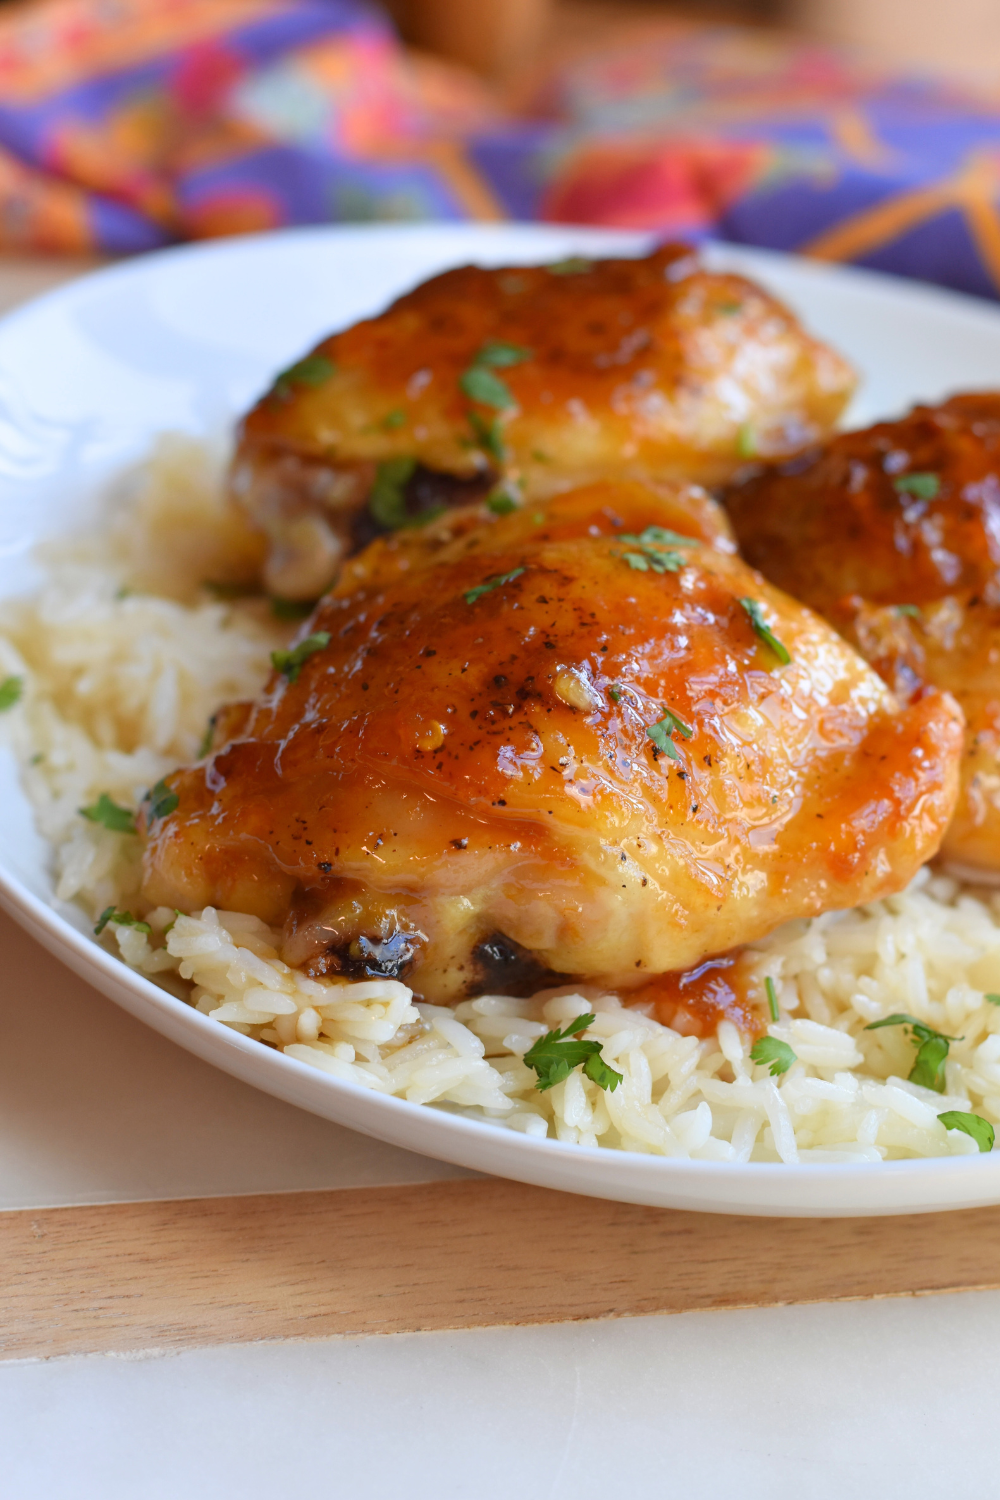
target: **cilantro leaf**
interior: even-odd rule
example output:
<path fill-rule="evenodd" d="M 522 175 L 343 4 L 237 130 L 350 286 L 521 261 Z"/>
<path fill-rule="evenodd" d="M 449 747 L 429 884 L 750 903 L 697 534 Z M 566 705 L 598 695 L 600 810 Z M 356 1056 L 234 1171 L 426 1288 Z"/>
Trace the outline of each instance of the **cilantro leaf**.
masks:
<path fill-rule="evenodd" d="M 757 1040 L 751 1049 L 750 1056 L 755 1063 L 768 1066 L 771 1077 L 775 1077 L 785 1073 L 798 1058 L 790 1045 L 773 1037 L 767 1036 Z"/>
<path fill-rule="evenodd" d="M 506 574 L 500 575 L 467 591 L 464 596 L 466 604 L 470 605 L 489 592 L 518 578 L 526 571 L 523 565 Z"/>
<path fill-rule="evenodd" d="M 976 1143 L 981 1153 L 987 1153 L 992 1151 L 995 1139 L 995 1131 L 993 1125 L 982 1117 L 974 1113 L 961 1111 L 946 1111 L 937 1116 L 947 1130 L 959 1130 L 971 1137 Z"/>
<path fill-rule="evenodd" d="M 394 530 L 413 524 L 407 512 L 404 491 L 417 466 L 415 457 L 398 457 L 378 463 L 368 503 L 369 512 L 378 524 L 389 530 Z"/>
<path fill-rule="evenodd" d="M 655 551 L 648 549 L 641 553 L 631 552 L 620 554 L 632 569 L 645 572 L 651 570 L 659 574 L 679 571 L 684 565 L 684 559 L 679 553 Z"/>
<path fill-rule="evenodd" d="M 908 1027 L 919 1047 L 907 1080 L 941 1094 L 945 1089 L 945 1064 L 951 1042 L 964 1039 L 941 1033 L 906 1013 L 895 1013 L 865 1027 L 866 1031 L 899 1025 Z"/>
<path fill-rule="evenodd" d="M 666 727 L 664 720 L 646 727 L 646 733 L 658 751 L 664 754 L 671 760 L 678 761 L 680 758 Z"/>
<path fill-rule="evenodd" d="M 270 604 L 272 615 L 277 619 L 284 621 L 294 621 L 306 618 L 311 614 L 317 602 L 315 599 L 306 600 L 290 599 L 279 596 L 270 596 Z"/>
<path fill-rule="evenodd" d="M 486 498 L 486 506 L 494 514 L 500 516 L 509 514 L 520 508 L 518 504 L 509 493 L 503 490 L 496 490 Z"/>
<path fill-rule="evenodd" d="M 23 692 L 23 678 L 19 676 L 7 676 L 0 684 L 0 712 L 4 712 L 10 709 L 21 699 Z"/>
<path fill-rule="evenodd" d="M 99 936 L 110 923 L 115 925 L 131 927 L 148 935 L 152 932 L 149 924 L 136 918 L 129 911 L 118 911 L 113 904 L 103 910 L 94 928 L 94 933 Z"/>
<path fill-rule="evenodd" d="M 598 1051 L 589 1056 L 583 1066 L 584 1075 L 598 1085 L 602 1090 L 614 1092 L 623 1079 L 623 1074 L 612 1068 Z"/>
<path fill-rule="evenodd" d="M 775 983 L 771 976 L 765 977 L 765 990 L 770 1014 L 772 1022 L 777 1022 L 779 1019 L 779 1007 L 778 1003 Z"/>
<path fill-rule="evenodd" d="M 637 544 L 647 548 L 657 548 L 679 546 L 701 546 L 699 539 L 687 536 L 665 528 L 651 525 L 646 527 L 640 535 L 622 534 L 620 540 Z"/>
<path fill-rule="evenodd" d="M 482 404 L 501 410 L 508 409 L 515 404 L 513 395 L 506 383 L 485 366 L 473 364 L 459 378 L 460 389 L 470 399 Z"/>
<path fill-rule="evenodd" d="M 406 424 L 407 416 L 406 411 L 400 408 L 396 408 L 389 412 L 382 420 L 380 424 L 382 430 L 388 432 L 397 429 Z"/>
<path fill-rule="evenodd" d="M 200 586 L 214 598 L 220 601 L 232 601 L 257 596 L 259 591 L 256 586 L 251 584 L 222 580 L 204 580 Z"/>
<path fill-rule="evenodd" d="M 563 276 L 583 274 L 593 270 L 594 262 L 587 258 L 580 256 L 570 256 L 549 265 L 546 268 L 550 274 Z"/>
<path fill-rule="evenodd" d="M 333 361 L 323 355 L 315 354 L 306 357 L 281 372 L 275 377 L 271 394 L 278 399 L 287 400 L 294 394 L 294 387 L 317 388 L 323 384 L 335 373 L 336 367 Z"/>
<path fill-rule="evenodd" d="M 904 603 L 894 606 L 894 613 L 898 616 L 907 616 L 919 619 L 922 618 L 922 610 L 918 605 Z"/>
<path fill-rule="evenodd" d="M 741 424 L 737 434 L 736 446 L 738 456 L 744 459 L 753 458 L 758 453 L 757 435 L 753 424 L 748 421 Z"/>
<path fill-rule="evenodd" d="M 272 666 L 287 678 L 290 683 L 295 683 L 304 664 L 310 657 L 326 648 L 331 640 L 330 632 L 320 631 L 312 634 L 290 650 L 276 650 L 271 653 Z"/>
<path fill-rule="evenodd" d="M 503 443 L 501 426 L 498 418 L 487 421 L 477 411 L 468 411 L 467 416 L 478 446 L 501 464 L 506 458 L 506 450 Z"/>
<path fill-rule="evenodd" d="M 474 364 L 498 368 L 508 367 L 522 363 L 532 358 L 532 351 L 524 347 L 498 340 L 489 340 L 482 347 L 475 358 Z"/>
<path fill-rule="evenodd" d="M 994 1005 L 1000 1006 L 1000 994 L 990 992 L 986 992 L 983 997 L 986 1001 Z"/>
<path fill-rule="evenodd" d="M 766 623 L 760 602 L 752 598 L 741 598 L 739 602 L 748 615 L 754 632 L 774 653 L 781 665 L 788 665 L 791 661 L 791 655 L 782 642 L 775 636 Z"/>
<path fill-rule="evenodd" d="M 176 809 L 179 803 L 179 796 L 169 788 L 164 777 L 155 785 L 147 795 L 150 805 L 150 817 L 156 819 L 168 816 Z"/>
<path fill-rule="evenodd" d="M 950 1043 L 948 1039 L 942 1036 L 932 1036 L 920 1044 L 908 1080 L 918 1085 L 940 1093 L 944 1093 L 946 1081 L 944 1065 L 948 1055 Z"/>
<path fill-rule="evenodd" d="M 616 539 L 640 548 L 640 552 L 628 552 L 612 555 L 622 556 L 631 568 L 638 571 L 653 571 L 660 574 L 679 571 L 685 564 L 684 556 L 670 549 L 673 545 L 699 545 L 695 540 L 657 526 L 649 526 L 639 535 L 623 533 Z"/>
<path fill-rule="evenodd" d="M 597 1019 L 593 1013 L 574 1018 L 562 1031 L 556 1029 L 539 1038 L 523 1056 L 523 1061 L 539 1075 L 535 1086 L 538 1091 L 544 1091 L 565 1080 L 576 1066 L 583 1064 L 586 1075 L 602 1088 L 613 1092 L 624 1077 L 600 1058 L 602 1044 L 596 1041 L 579 1039 L 576 1034 L 588 1028 Z"/>
<path fill-rule="evenodd" d="M 214 714 L 209 717 L 204 734 L 198 748 L 197 759 L 201 759 L 205 757 L 210 753 L 213 743 L 217 718 L 217 714 Z"/>
<path fill-rule="evenodd" d="M 663 718 L 658 722 L 646 728 L 646 733 L 658 750 L 673 760 L 679 760 L 679 756 L 671 738 L 672 734 L 679 733 L 685 738 L 691 738 L 694 731 L 670 710 L 665 709 Z"/>
<path fill-rule="evenodd" d="M 923 500 L 932 500 L 938 495 L 940 488 L 940 479 L 938 475 L 930 472 L 916 472 L 897 476 L 893 480 L 893 486 L 900 495 L 908 494 Z"/>
<path fill-rule="evenodd" d="M 90 821 L 101 825 L 110 831 L 118 833 L 134 834 L 136 830 L 134 814 L 131 810 L 115 803 L 107 793 L 102 793 L 96 803 L 88 807 L 78 808 L 79 813 Z"/>

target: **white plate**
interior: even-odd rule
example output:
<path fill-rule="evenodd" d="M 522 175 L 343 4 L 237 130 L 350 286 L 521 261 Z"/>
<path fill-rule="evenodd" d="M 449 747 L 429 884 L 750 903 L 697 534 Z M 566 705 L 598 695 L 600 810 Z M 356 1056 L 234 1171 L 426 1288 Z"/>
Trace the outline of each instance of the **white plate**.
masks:
<path fill-rule="evenodd" d="M 509 225 L 301 230 L 177 249 L 107 269 L 50 294 L 0 323 L 0 597 L 32 586 L 31 549 L 40 538 L 79 526 L 107 478 L 144 454 L 165 428 L 210 436 L 229 424 L 280 369 L 328 331 L 379 310 L 388 299 L 438 269 L 472 260 L 485 264 L 552 260 L 569 253 L 602 254 L 641 249 L 645 239 L 597 231 Z M 9 755 L 0 758 L 0 904 L 68 966 L 135 1016 L 205 1060 L 282 1099 L 383 1140 L 468 1167 L 557 1189 L 652 1205 L 763 1215 L 883 1214 L 1000 1203 L 1000 1154 L 856 1166 L 705 1163 L 583 1148 L 536 1139 L 352 1086 L 290 1059 L 211 1021 L 126 968 L 93 942 L 81 913 L 54 903 L 46 856 Z M 767 253 L 716 247 L 711 260 L 755 275 L 795 307 L 813 331 L 831 340 L 863 370 L 866 383 L 851 415 L 858 423 L 897 413 L 915 399 L 938 400 L 958 389 L 1000 385 L 1000 308 L 866 272 L 839 270 Z"/>

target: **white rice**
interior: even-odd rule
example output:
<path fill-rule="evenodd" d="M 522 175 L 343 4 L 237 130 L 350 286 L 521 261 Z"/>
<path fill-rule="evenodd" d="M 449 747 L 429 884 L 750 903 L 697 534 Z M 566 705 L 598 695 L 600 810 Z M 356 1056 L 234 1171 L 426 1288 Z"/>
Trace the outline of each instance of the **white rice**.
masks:
<path fill-rule="evenodd" d="M 754 973 L 775 979 L 783 1019 L 767 1031 L 791 1047 L 798 1059 L 778 1078 L 749 1059 L 749 1042 L 726 1020 L 708 1041 L 680 1033 L 590 987 L 548 991 L 527 1000 L 488 994 L 447 1009 L 417 1002 L 402 982 L 312 980 L 281 962 L 281 934 L 249 915 L 212 910 L 185 917 L 163 908 L 144 915 L 151 933 L 112 921 L 104 934 L 126 961 L 217 1021 L 311 1066 L 375 1091 L 455 1110 L 528 1134 L 574 1143 L 702 1160 L 842 1162 L 975 1153 L 975 1141 L 937 1118 L 945 1110 L 972 1112 L 1000 1125 L 1000 1007 L 984 997 L 1000 991 L 1000 894 L 978 893 L 925 869 L 903 894 L 857 910 L 790 924 L 751 948 Z M 46 583 L 35 597 L 0 607 L 0 675 L 23 678 L 23 697 L 1 720 L 19 757 L 40 830 L 53 846 L 56 898 L 78 901 L 93 918 L 109 905 L 138 911 L 139 840 L 111 832 L 79 815 L 103 793 L 131 808 L 161 775 L 195 755 L 210 715 L 220 703 L 256 694 L 267 673 L 269 653 L 290 633 L 257 601 L 211 602 L 197 586 L 208 579 L 240 582 L 259 561 L 256 542 L 226 513 L 218 497 L 217 464 L 203 449 L 177 439 L 165 442 L 113 511 L 101 535 L 49 555 Z M 597 1017 L 585 1035 L 602 1043 L 602 1057 L 624 1076 L 616 1091 L 603 1091 L 580 1071 L 543 1093 L 522 1055 L 546 1031 L 591 1011 Z M 864 1027 L 900 1011 L 952 1037 L 943 1095 L 906 1081 L 916 1049 L 902 1026 L 866 1031 Z"/>

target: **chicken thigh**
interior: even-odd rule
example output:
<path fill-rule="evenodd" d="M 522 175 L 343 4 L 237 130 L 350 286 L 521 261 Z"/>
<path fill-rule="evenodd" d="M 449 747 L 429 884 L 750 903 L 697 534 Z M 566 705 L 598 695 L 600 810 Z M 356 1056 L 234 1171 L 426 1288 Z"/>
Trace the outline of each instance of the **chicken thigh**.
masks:
<path fill-rule="evenodd" d="M 166 778 L 169 794 L 146 806 L 145 900 L 190 911 L 210 904 L 285 923 L 285 959 L 313 974 L 402 976 L 424 997 L 444 1004 L 483 990 L 523 995 L 571 976 L 629 990 L 758 937 L 787 919 L 865 902 L 902 888 L 936 848 L 955 804 L 962 718 L 949 696 L 930 688 L 905 704 L 825 622 L 769 584 L 736 557 L 723 531 L 712 536 L 703 496 L 693 496 L 693 523 L 682 532 L 685 495 L 602 481 L 499 518 L 478 507 L 376 541 L 347 566 L 255 703 L 231 708 L 207 758 Z"/>
<path fill-rule="evenodd" d="M 950 691 L 964 710 L 967 726 L 959 802 L 942 851 L 957 873 L 976 878 L 1000 876 L 1000 393 L 958 395 L 938 407 L 917 406 L 906 418 L 837 437 L 820 451 L 760 474 L 729 491 L 726 501 L 745 556 L 771 580 L 826 616 L 864 654 L 901 697 L 927 682 Z"/>
<path fill-rule="evenodd" d="M 690 248 L 673 244 L 642 258 L 592 262 L 576 259 L 549 266 L 453 269 L 419 286 L 380 315 L 323 340 L 312 353 L 282 373 L 241 424 L 230 492 L 270 541 L 265 581 L 273 594 L 313 600 L 331 583 L 343 558 L 381 532 L 422 524 L 446 506 L 461 505 L 493 492 L 536 499 L 599 477 L 681 479 L 713 484 L 727 479 L 755 453 L 777 459 L 829 434 L 854 388 L 854 374 L 839 356 L 805 334 L 794 315 L 757 285 L 737 275 L 708 273 Z"/>

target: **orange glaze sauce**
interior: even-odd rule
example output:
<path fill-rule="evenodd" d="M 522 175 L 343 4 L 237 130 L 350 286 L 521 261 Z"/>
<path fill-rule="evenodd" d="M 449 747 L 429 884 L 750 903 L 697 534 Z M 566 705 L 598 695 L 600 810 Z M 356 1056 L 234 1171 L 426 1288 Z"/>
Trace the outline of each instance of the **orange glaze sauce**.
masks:
<path fill-rule="evenodd" d="M 694 968 L 662 974 L 624 998 L 627 1005 L 642 1005 L 657 1021 L 685 1035 L 694 1035 L 704 1038 L 711 1036 L 721 1020 L 728 1019 L 735 1024 L 744 1036 L 755 1037 L 765 1034 L 766 1022 L 756 1008 L 763 996 L 758 995 L 742 951 L 736 951 L 703 961 Z"/>

